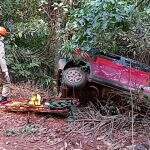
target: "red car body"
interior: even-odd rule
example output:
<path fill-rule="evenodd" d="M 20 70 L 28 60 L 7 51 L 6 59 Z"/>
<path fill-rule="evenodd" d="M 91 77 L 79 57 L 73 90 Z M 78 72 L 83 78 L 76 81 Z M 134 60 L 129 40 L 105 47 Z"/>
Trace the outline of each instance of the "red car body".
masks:
<path fill-rule="evenodd" d="M 76 68 L 81 68 L 85 67 L 85 65 L 87 69 L 83 70 L 83 68 L 82 71 L 86 74 L 86 78 L 87 82 L 82 81 L 85 83 L 95 83 L 98 85 L 102 85 L 111 87 L 116 89 L 130 92 L 133 91 L 138 91 L 136 92 L 142 91 L 144 95 L 148 96 L 149 98 L 150 94 L 150 67 L 147 65 L 138 62 L 118 55 L 112 54 L 101 55 L 94 57 L 86 52 L 82 52 L 78 49 L 75 53 L 75 56 L 79 58 L 80 61 L 76 62 L 72 60 L 61 59 L 59 62 L 59 73 L 58 86 L 67 85 L 67 81 L 65 84 L 62 79 L 63 73 L 64 71 L 66 76 L 66 71 L 69 67 L 71 69 L 67 72 L 69 77 L 72 72 L 68 72 L 72 69 L 71 68 L 77 71 L 77 74 L 74 73 L 72 76 L 73 79 L 69 81 L 75 82 L 74 81 L 74 79 L 76 75 L 80 74 Z M 86 84 L 84 84 L 84 87 L 86 87 Z M 67 87 L 71 88 L 70 85 Z"/>
<path fill-rule="evenodd" d="M 91 66 L 89 79 L 93 80 L 96 82 L 103 82 L 103 84 L 104 84 L 122 89 L 129 90 L 130 91 L 136 90 L 138 91 L 142 89 L 146 95 L 150 95 L 150 72 L 148 72 L 141 70 L 128 66 L 123 65 L 113 60 L 107 58 L 97 57 L 95 61 L 91 62 L 90 63 L 90 68 Z"/>

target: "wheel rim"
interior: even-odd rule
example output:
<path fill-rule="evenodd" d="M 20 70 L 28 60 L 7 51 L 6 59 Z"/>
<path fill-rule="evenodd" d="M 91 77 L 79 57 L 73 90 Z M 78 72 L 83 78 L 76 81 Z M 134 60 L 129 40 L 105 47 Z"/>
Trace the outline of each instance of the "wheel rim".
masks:
<path fill-rule="evenodd" d="M 68 81 L 72 84 L 76 84 L 80 82 L 83 78 L 83 75 L 77 70 L 71 70 L 67 73 L 66 77 L 67 81 Z"/>

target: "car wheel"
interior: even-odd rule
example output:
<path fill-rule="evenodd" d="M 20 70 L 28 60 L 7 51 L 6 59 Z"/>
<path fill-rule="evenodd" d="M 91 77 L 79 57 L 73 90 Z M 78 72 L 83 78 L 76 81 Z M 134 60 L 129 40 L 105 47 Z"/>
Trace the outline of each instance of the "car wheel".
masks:
<path fill-rule="evenodd" d="M 76 88 L 83 87 L 86 83 L 87 82 L 86 75 L 80 68 L 74 67 L 76 68 L 69 68 L 65 70 L 64 71 L 62 75 L 62 80 L 63 84 L 67 85 L 67 86 Z"/>

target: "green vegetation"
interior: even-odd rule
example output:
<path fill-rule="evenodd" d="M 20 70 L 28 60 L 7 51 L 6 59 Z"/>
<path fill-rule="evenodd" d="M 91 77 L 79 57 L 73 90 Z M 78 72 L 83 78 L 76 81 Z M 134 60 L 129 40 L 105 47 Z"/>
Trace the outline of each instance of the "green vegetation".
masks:
<path fill-rule="evenodd" d="M 93 47 L 98 48 L 104 51 L 109 51 L 129 56 L 136 59 L 149 64 L 149 46 L 150 30 L 149 26 L 150 14 L 150 1 L 148 0 L 137 1 L 131 0 L 82 0 L 79 2 L 74 0 L 70 1 L 52 0 L 51 1 L 45 0 L 1 0 L 0 4 L 2 11 L 3 25 L 9 28 L 12 34 L 7 40 L 6 49 L 8 64 L 12 76 L 14 81 L 24 81 L 33 80 L 37 83 L 40 83 L 46 87 L 52 83 L 54 76 L 54 70 L 55 64 L 59 56 L 58 53 L 63 54 L 70 55 L 75 47 L 82 47 L 82 49 L 88 51 Z"/>
<path fill-rule="evenodd" d="M 141 53 L 148 48 L 148 38 L 150 33 L 149 30 L 150 10 L 150 6 L 148 1 L 141 1 L 137 2 L 125 0 L 90 0 L 85 3 L 79 8 L 74 9 L 70 12 L 68 17 L 68 21 L 65 28 L 65 35 L 66 39 L 63 46 L 64 50 L 69 52 L 73 50 L 73 47 L 81 47 L 85 50 L 90 50 L 92 46 L 99 48 L 103 51 L 110 51 L 116 53 L 120 53 L 122 54 L 135 51 L 137 53 Z"/>
<path fill-rule="evenodd" d="M 40 8 L 41 4 L 39 0 L 15 0 L 17 1 L 11 0 L 7 0 L 0 2 L 1 4 L 3 20 L 3 24 L 11 31 L 11 35 L 8 37 L 6 47 L 7 58 L 8 65 L 10 69 L 10 73 L 12 76 L 14 81 L 16 82 L 22 80 L 24 81 L 33 80 L 37 83 L 41 83 L 46 86 L 50 85 L 52 81 L 53 63 L 52 65 L 53 57 L 52 59 L 50 54 L 49 56 L 50 41 L 49 43 L 50 31 L 48 25 L 47 16 L 42 12 Z"/>

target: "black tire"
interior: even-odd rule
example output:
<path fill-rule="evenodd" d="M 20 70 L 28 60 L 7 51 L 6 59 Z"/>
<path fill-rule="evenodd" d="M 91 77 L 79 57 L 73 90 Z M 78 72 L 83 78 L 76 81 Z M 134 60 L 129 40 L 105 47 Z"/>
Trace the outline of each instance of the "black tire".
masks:
<path fill-rule="evenodd" d="M 65 70 L 64 71 L 62 74 L 62 82 L 63 84 L 69 86 L 67 87 L 78 88 L 84 87 L 87 82 L 86 73 L 81 70 L 80 68 L 75 67 L 73 68 L 69 68 Z"/>

